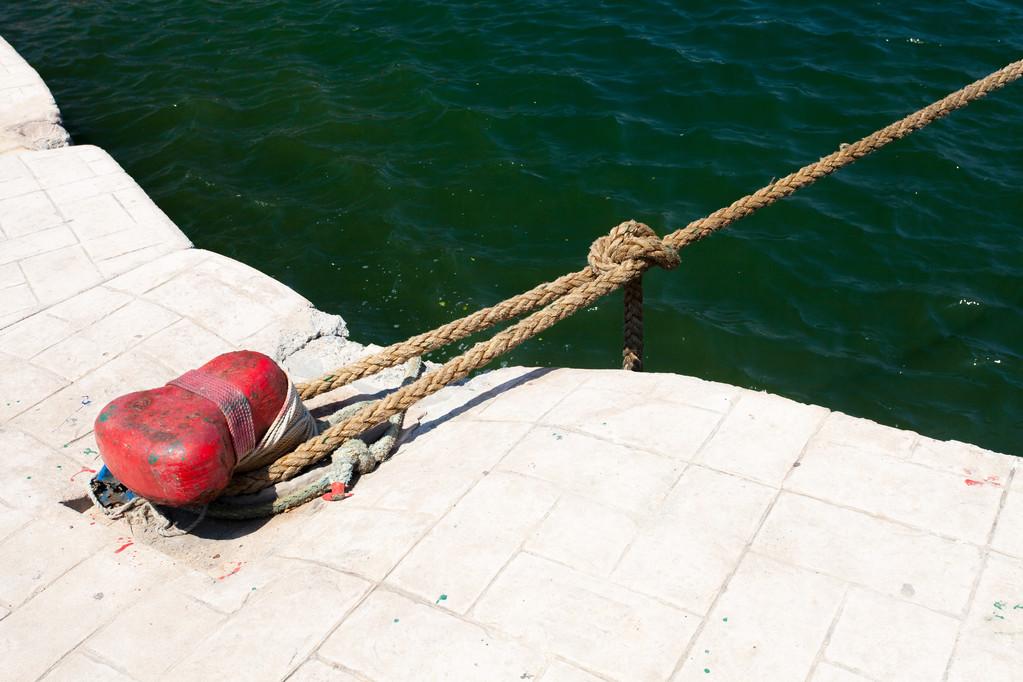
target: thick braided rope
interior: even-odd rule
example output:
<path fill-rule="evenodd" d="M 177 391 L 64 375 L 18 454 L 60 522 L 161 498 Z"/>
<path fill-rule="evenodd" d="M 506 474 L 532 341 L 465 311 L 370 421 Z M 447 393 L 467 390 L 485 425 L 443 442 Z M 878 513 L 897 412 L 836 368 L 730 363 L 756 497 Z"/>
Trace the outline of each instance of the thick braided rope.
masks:
<path fill-rule="evenodd" d="M 594 275 L 588 268 L 562 276 L 553 281 L 544 283 L 528 291 L 454 321 L 385 348 L 374 354 L 317 379 L 296 385 L 300 395 L 305 400 L 348 384 L 358 379 L 397 365 L 490 328 L 496 324 L 514 318 L 543 306 L 564 295 L 584 282 L 591 281 Z"/>
<path fill-rule="evenodd" d="M 612 229 L 609 234 L 594 241 L 589 252 L 590 268 L 597 272 L 613 269 L 619 263 L 629 258 L 643 260 L 666 269 L 672 269 L 678 265 L 677 251 L 665 245 L 650 227 L 634 221 L 628 221 Z M 624 336 L 622 369 L 641 372 L 643 353 L 643 300 L 642 277 L 637 277 L 624 284 L 624 317 L 623 322 Z"/>
<path fill-rule="evenodd" d="M 303 444 L 268 467 L 237 476 L 225 493 L 236 494 L 256 491 L 276 481 L 285 480 L 328 454 L 342 443 L 449 384 L 462 378 L 564 318 L 631 281 L 656 264 L 678 262 L 674 251 L 697 241 L 886 145 L 1023 76 L 1023 59 L 1009 65 L 888 126 L 809 165 L 665 237 L 659 245 L 652 244 L 648 235 L 623 235 L 630 230 L 621 224 L 591 247 L 590 268 L 558 279 L 569 290 L 539 310 L 411 384 L 398 390 Z M 436 331 L 459 329 L 459 323 L 476 317 L 472 315 L 415 338 L 424 340 Z M 523 296 L 518 296 L 487 310 L 510 311 Z M 384 354 L 376 354 L 381 369 L 392 364 Z M 495 319 L 469 331 L 462 338 L 500 321 Z M 405 344 L 394 344 L 390 355 L 401 356 Z M 603 240 L 603 245 L 594 259 L 595 245 Z M 526 293 L 546 291 L 543 284 Z M 633 246 L 626 248 L 621 245 L 631 240 Z M 410 343 L 407 352 L 418 352 Z M 616 253 L 604 261 L 603 254 Z"/>
<path fill-rule="evenodd" d="M 318 436 L 306 442 L 268 467 L 235 476 L 223 495 L 235 495 L 255 492 L 277 481 L 289 479 L 311 464 L 328 455 L 348 439 L 357 436 L 393 415 L 406 409 L 419 400 L 462 378 L 579 310 L 615 290 L 648 268 L 644 261 L 629 259 L 611 270 L 603 272 L 593 280 L 576 288 L 566 295 L 497 334 L 489 340 L 478 343 L 465 353 L 453 359 L 414 382 L 371 404 L 347 420 L 327 429 Z"/>
<path fill-rule="evenodd" d="M 879 148 L 914 131 L 1019 78 L 1023 72 L 1023 60 L 1013 63 L 884 128 L 813 163 L 684 227 L 666 236 L 664 240 L 667 245 L 680 249 L 780 199 Z M 563 276 L 503 302 L 386 348 L 373 355 L 316 380 L 298 386 L 301 397 L 307 399 L 457 341 L 547 304 L 578 286 L 592 280 L 593 274 L 589 268 Z"/>
<path fill-rule="evenodd" d="M 234 471 L 243 472 L 259 468 L 275 461 L 283 454 L 290 452 L 302 443 L 316 435 L 318 431 L 316 421 L 300 398 L 294 386 L 289 383 L 287 396 L 275 419 L 262 438 L 248 454 L 239 454 L 239 459 Z"/>
<path fill-rule="evenodd" d="M 666 244 L 681 249 L 775 202 L 894 141 L 904 137 L 995 90 L 999 89 L 1023 76 L 1023 60 L 1018 60 L 952 93 L 928 106 L 885 127 L 814 162 L 702 218 L 696 220 L 663 238 Z"/>
<path fill-rule="evenodd" d="M 642 371 L 643 367 L 644 344 L 643 335 L 643 279 L 640 275 L 624 285 L 623 318 L 623 356 L 622 369 L 630 371 Z"/>

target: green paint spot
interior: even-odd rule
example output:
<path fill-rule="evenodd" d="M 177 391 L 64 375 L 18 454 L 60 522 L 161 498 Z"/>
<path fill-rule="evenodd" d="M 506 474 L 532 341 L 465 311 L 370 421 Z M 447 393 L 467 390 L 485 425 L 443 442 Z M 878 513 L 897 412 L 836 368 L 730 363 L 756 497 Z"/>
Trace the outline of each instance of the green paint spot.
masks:
<path fill-rule="evenodd" d="M 708 674 L 710 673 L 710 669 L 708 668 L 704 668 L 703 672 Z"/>
<path fill-rule="evenodd" d="M 90 455 L 98 454 L 98 451 L 94 450 L 90 447 L 88 447 L 83 450 L 83 454 Z"/>
<path fill-rule="evenodd" d="M 28 476 L 26 476 L 27 481 L 32 479 L 32 476 L 30 475 Z"/>
<path fill-rule="evenodd" d="M 397 618 L 396 618 L 392 621 L 395 623 L 399 623 L 399 619 Z"/>
<path fill-rule="evenodd" d="M 705 654 L 709 654 L 709 649 L 705 649 Z"/>
<path fill-rule="evenodd" d="M 159 458 L 158 456 L 152 453 L 148 456 L 147 460 L 150 465 L 154 465 L 158 462 Z"/>
<path fill-rule="evenodd" d="M 1005 603 L 1000 601 L 997 601 L 993 604 L 995 608 L 1000 609 L 1004 609 L 1005 605 Z"/>
<path fill-rule="evenodd" d="M 1015 606 L 1014 604 L 1013 610 L 1019 609 L 1023 609 L 1023 604 L 1016 604 Z"/>
<path fill-rule="evenodd" d="M 728 617 L 725 617 L 721 620 L 723 620 L 723 622 L 728 622 Z"/>
<path fill-rule="evenodd" d="M 438 604 L 442 601 L 446 601 L 449 597 L 445 594 L 441 594 L 437 600 L 436 600 L 435 604 Z"/>
<path fill-rule="evenodd" d="M 1004 620 L 1006 618 L 1000 614 L 993 614 L 994 618 L 1000 619 Z"/>

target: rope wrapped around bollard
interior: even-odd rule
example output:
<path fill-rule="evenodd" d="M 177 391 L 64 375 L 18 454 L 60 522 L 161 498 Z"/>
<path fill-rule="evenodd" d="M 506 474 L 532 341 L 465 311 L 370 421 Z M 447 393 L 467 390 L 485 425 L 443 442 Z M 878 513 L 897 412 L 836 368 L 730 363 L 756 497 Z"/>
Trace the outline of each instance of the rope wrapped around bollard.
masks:
<path fill-rule="evenodd" d="M 642 274 L 651 267 L 674 268 L 679 264 L 678 251 L 828 175 L 1023 76 L 1023 59 L 1012 63 L 922 109 L 828 155 L 660 239 L 648 226 L 630 220 L 617 226 L 591 245 L 588 267 L 543 284 L 500 303 L 388 347 L 377 353 L 316 380 L 296 386 L 302 399 L 307 399 L 422 355 L 525 314 L 531 314 L 417 380 L 392 393 L 298 446 L 266 467 L 236 475 L 224 494 L 233 495 L 255 492 L 275 482 L 288 479 L 329 454 L 348 439 L 358 435 L 423 398 L 460 379 L 607 294 L 625 286 L 625 305 L 623 367 L 635 370 L 642 368 Z"/>

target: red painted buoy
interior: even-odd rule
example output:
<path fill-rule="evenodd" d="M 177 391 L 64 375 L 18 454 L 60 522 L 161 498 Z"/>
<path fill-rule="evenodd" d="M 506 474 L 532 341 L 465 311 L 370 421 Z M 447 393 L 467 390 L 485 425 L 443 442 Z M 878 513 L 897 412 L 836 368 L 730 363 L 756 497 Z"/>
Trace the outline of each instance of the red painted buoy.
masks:
<path fill-rule="evenodd" d="M 224 354 L 163 387 L 131 393 L 117 398 L 104 407 L 95 421 L 95 434 L 102 459 L 114 476 L 135 493 L 154 502 L 174 506 L 202 504 L 214 499 L 228 484 L 238 460 L 236 447 L 254 446 L 265 434 L 281 410 L 288 393 L 288 378 L 270 357 L 251 351 L 239 351 Z M 245 421 L 237 416 L 246 408 L 241 402 L 247 402 L 251 418 L 247 436 L 243 436 Z M 174 382 L 193 386 L 187 390 Z"/>

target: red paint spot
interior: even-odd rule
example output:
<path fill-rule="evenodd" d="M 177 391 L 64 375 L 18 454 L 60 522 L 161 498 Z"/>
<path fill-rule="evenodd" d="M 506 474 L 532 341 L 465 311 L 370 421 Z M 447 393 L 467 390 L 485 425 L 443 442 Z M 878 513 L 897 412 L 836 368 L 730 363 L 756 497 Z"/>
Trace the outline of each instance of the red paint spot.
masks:
<path fill-rule="evenodd" d="M 973 486 L 989 484 L 998 487 L 1002 487 L 998 476 L 988 476 L 984 480 L 966 479 L 965 478 L 964 483 L 969 486 Z"/>
<path fill-rule="evenodd" d="M 346 492 L 346 484 L 339 482 L 333 482 L 330 491 L 321 497 L 326 501 L 331 502 L 345 499 L 352 496 L 353 493 Z"/>
<path fill-rule="evenodd" d="M 74 481 L 75 478 L 82 473 L 89 473 L 93 474 L 97 471 L 94 469 L 88 468 L 83 466 L 79 471 L 72 475 L 69 480 Z"/>
<path fill-rule="evenodd" d="M 223 580 L 226 578 L 234 575 L 240 571 L 240 569 L 244 562 L 234 562 L 234 568 L 227 573 L 218 577 L 217 580 Z"/>
<path fill-rule="evenodd" d="M 117 549 L 114 553 L 117 554 L 121 553 L 123 551 L 134 544 L 134 542 L 132 541 L 128 541 Z"/>

